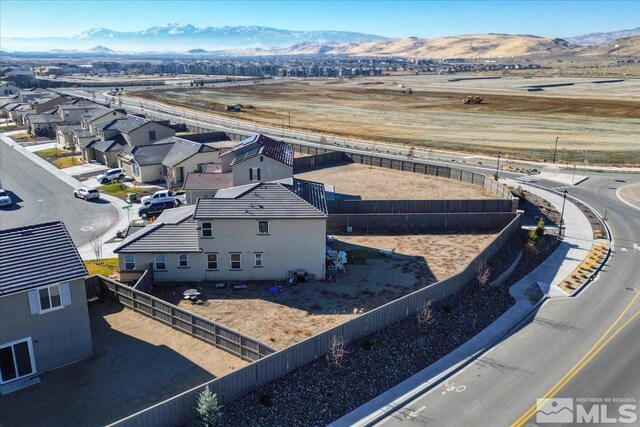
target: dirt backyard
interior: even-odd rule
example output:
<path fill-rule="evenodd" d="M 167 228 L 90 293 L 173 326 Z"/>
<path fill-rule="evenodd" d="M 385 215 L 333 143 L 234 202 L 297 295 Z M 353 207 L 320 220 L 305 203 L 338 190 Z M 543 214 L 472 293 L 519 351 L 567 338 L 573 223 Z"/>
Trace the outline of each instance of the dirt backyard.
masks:
<path fill-rule="evenodd" d="M 306 172 L 296 175 L 297 178 L 333 185 L 337 199 L 359 198 L 366 200 L 390 200 L 411 199 L 448 200 L 495 198 L 496 196 L 486 191 L 482 187 L 446 178 L 401 171 L 385 168 L 354 163 L 350 163 Z"/>
<path fill-rule="evenodd" d="M 445 234 L 439 235 L 391 236 L 337 236 L 333 246 L 336 250 L 345 250 L 349 260 L 344 272 L 339 270 L 336 283 L 314 282 L 282 287 L 282 292 L 275 294 L 268 292 L 273 283 L 252 284 L 245 290 L 217 289 L 211 284 L 196 284 L 206 299 L 204 305 L 195 305 L 182 299 L 182 290 L 194 287 L 193 283 L 155 285 L 154 295 L 264 342 L 276 348 L 284 348 L 352 318 L 359 313 L 368 311 L 429 284 L 447 277 L 462 269 L 495 236 L 491 234 Z M 383 254 L 379 250 L 390 251 L 394 249 L 396 253 L 394 257 Z"/>

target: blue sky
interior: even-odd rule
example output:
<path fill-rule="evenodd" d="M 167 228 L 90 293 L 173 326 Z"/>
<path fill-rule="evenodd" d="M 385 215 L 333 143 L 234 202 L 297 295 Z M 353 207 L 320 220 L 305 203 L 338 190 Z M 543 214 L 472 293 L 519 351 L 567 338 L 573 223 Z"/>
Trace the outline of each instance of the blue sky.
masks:
<path fill-rule="evenodd" d="M 31 1 L 1 0 L 0 5 L 0 36 L 8 37 L 72 36 L 90 28 L 103 27 L 118 31 L 135 31 L 172 22 L 195 25 L 199 27 L 212 26 L 258 25 L 293 30 L 344 30 L 376 34 L 392 37 L 406 37 L 410 36 L 429 37 L 475 33 L 524 33 L 552 37 L 572 36 L 586 33 L 634 28 L 640 25 L 640 1 L 619 1 L 395 1 L 170 1 L 166 0 L 121 2 L 104 0 L 68 1 Z"/>

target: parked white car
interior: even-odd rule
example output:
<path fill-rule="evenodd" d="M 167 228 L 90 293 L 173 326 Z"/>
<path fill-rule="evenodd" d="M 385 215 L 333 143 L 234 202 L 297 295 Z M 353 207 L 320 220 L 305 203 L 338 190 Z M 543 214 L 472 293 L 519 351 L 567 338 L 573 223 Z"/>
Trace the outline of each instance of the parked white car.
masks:
<path fill-rule="evenodd" d="M 141 198 L 141 204 L 146 207 L 152 203 L 165 202 L 173 202 L 174 206 L 178 206 L 183 203 L 185 203 L 185 195 L 180 193 L 180 195 L 173 191 L 167 190 L 158 191 L 151 195 L 145 196 Z"/>
<path fill-rule="evenodd" d="M 98 190 L 92 188 L 82 187 L 81 188 L 74 190 L 74 195 L 76 198 L 80 198 L 86 200 L 88 200 L 99 199 L 100 197 Z"/>
<path fill-rule="evenodd" d="M 9 195 L 4 189 L 0 188 L 0 207 L 12 206 L 12 201 L 10 196 Z"/>
<path fill-rule="evenodd" d="M 114 180 L 122 181 L 125 177 L 125 171 L 121 168 L 116 168 L 114 169 L 110 169 L 104 172 L 96 177 L 97 181 L 101 184 L 106 184 L 110 183 Z"/>

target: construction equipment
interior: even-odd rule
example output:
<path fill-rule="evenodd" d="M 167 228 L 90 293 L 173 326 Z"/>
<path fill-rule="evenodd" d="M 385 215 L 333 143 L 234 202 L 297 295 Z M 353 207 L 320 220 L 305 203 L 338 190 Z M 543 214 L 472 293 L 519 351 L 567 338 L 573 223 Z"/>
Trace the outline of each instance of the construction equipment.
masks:
<path fill-rule="evenodd" d="M 480 104 L 483 102 L 483 98 L 479 96 L 468 96 L 463 99 L 463 104 Z"/>

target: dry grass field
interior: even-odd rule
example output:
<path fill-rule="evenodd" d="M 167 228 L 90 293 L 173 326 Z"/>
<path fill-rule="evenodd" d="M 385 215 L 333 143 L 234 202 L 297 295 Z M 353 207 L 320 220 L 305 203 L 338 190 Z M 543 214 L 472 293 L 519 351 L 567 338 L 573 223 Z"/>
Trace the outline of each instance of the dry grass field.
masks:
<path fill-rule="evenodd" d="M 290 111 L 292 128 L 346 137 L 398 144 L 422 145 L 435 148 L 490 154 L 498 152 L 515 157 L 534 160 L 551 159 L 555 137 L 560 137 L 560 160 L 566 162 L 583 162 L 585 157 L 589 163 L 640 164 L 640 151 L 636 138 L 640 131 L 640 80 L 606 83 L 594 83 L 595 79 L 507 77 L 493 80 L 471 80 L 449 81 L 463 76 L 417 76 L 413 75 L 352 79 L 320 79 L 228 87 L 197 89 L 174 89 L 131 92 L 127 94 L 276 127 L 287 127 Z M 463 105 L 462 98 L 470 94 L 484 96 L 484 103 L 479 105 Z M 241 113 L 229 113 L 223 110 L 226 105 L 236 103 L 246 106 Z M 527 91 L 529 86 L 559 84 L 566 86 L 546 87 L 536 92 Z M 403 94 L 410 87 L 413 94 Z"/>
<path fill-rule="evenodd" d="M 493 198 L 497 196 L 485 191 L 482 187 L 445 178 L 411 173 L 385 168 L 352 163 L 295 174 L 299 178 L 333 185 L 335 192 L 340 198 L 352 196 L 357 196 L 364 200 L 387 200 L 420 199 L 436 200 L 451 199 L 472 199 Z"/>
<path fill-rule="evenodd" d="M 262 341 L 278 349 L 286 347 L 353 318 L 361 310 L 365 312 L 436 281 L 446 278 L 460 270 L 483 248 L 492 240 L 494 234 L 442 234 L 444 235 L 384 236 L 357 235 L 337 236 L 334 248 L 347 251 L 349 261 L 344 272 L 339 271 L 336 283 L 314 282 L 285 287 L 281 294 L 271 295 L 268 290 L 272 283 L 252 284 L 245 290 L 216 289 L 210 284 L 169 284 L 154 291 L 154 295 Z M 182 290 L 197 287 L 207 299 L 204 305 L 194 305 L 182 299 Z M 389 251 L 395 248 L 398 255 L 393 259 L 380 254 L 379 250 Z"/>

